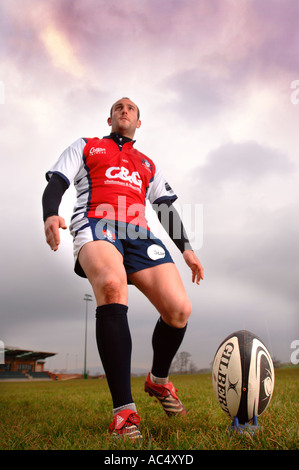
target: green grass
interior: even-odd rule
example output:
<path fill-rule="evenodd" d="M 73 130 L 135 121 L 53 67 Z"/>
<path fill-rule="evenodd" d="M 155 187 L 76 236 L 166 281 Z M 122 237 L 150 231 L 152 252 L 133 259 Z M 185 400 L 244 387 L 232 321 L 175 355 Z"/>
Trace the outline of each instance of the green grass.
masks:
<path fill-rule="evenodd" d="M 210 374 L 179 376 L 171 377 L 179 391 L 179 395 L 189 412 L 187 416 L 168 419 L 159 403 L 143 392 L 144 377 L 132 378 L 133 395 L 142 419 L 140 426 L 143 436 L 142 443 L 138 444 L 121 440 L 113 441 L 107 430 L 112 419 L 110 395 L 105 380 L 86 380 L 14 383 L 0 383 L 0 450 L 105 450 L 132 449 L 155 450 L 241 450 L 245 449 L 262 450 L 298 450 L 299 382 L 299 368 L 277 369 L 274 395 L 268 408 L 259 419 L 259 424 L 263 426 L 263 430 L 251 436 L 247 433 L 243 435 L 226 434 L 230 421 L 220 408 L 214 396 Z"/>

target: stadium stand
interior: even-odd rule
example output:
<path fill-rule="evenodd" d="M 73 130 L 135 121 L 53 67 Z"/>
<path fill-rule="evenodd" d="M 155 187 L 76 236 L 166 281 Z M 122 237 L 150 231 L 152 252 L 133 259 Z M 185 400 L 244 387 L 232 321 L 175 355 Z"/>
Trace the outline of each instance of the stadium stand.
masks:
<path fill-rule="evenodd" d="M 56 355 L 56 353 L 52 353 L 20 349 L 18 348 L 6 347 L 3 352 L 4 359 L 3 363 L 0 363 L 0 380 L 40 380 L 51 380 L 51 375 L 44 370 L 45 359 Z"/>

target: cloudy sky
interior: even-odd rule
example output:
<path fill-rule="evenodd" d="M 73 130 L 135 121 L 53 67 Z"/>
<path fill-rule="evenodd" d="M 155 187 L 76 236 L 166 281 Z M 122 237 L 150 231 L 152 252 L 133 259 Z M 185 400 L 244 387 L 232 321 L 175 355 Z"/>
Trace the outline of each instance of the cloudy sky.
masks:
<path fill-rule="evenodd" d="M 193 305 L 193 312 L 182 349 L 191 353 L 193 362 L 200 368 L 209 366 L 220 342 L 233 331 L 247 329 L 257 334 L 265 343 L 273 357 L 282 361 L 290 361 L 292 341 L 299 338 L 298 311 L 299 252 L 298 185 L 299 168 L 298 153 L 299 93 L 298 26 L 299 4 L 297 0 L 55 0 L 47 2 L 35 0 L 2 0 L 0 8 L 1 38 L 0 48 L 1 196 L 2 229 L 1 234 L 2 260 L 0 318 L 0 339 L 8 346 L 54 352 L 58 355 L 46 364 L 52 368 L 83 368 L 85 306 L 84 293 L 92 294 L 89 283 L 73 274 L 72 240 L 68 232 L 63 232 L 61 245 L 57 253 L 51 252 L 44 239 L 41 205 L 41 197 L 46 183 L 44 174 L 68 145 L 81 136 L 104 136 L 110 131 L 106 122 L 111 104 L 121 96 L 128 96 L 140 106 L 142 125 L 136 135 L 136 148 L 154 158 L 179 196 L 178 205 L 203 209 L 202 246 L 196 241 L 197 254 L 205 268 L 205 279 L 199 287 L 191 284 L 191 274 L 173 243 L 164 239 L 177 263 Z M 145 298 L 131 285 L 129 289 L 129 319 L 133 340 L 133 366 L 149 370 L 151 363 L 151 336 L 158 315 Z M 94 313 L 96 306 L 94 301 L 88 304 L 88 367 L 100 367 L 94 332 Z M 74 201 L 74 190 L 70 187 L 63 200 L 59 213 L 69 222 Z"/>

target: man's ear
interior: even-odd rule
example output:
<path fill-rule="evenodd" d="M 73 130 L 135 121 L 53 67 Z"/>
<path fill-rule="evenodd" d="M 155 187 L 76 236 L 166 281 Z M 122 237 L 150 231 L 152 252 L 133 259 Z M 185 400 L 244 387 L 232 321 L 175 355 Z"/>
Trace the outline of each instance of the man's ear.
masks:
<path fill-rule="evenodd" d="M 111 126 L 112 125 L 111 118 L 110 116 L 107 120 L 108 125 Z"/>
<path fill-rule="evenodd" d="M 141 124 L 141 120 L 138 120 L 136 128 L 138 128 L 136 129 L 140 128 Z"/>

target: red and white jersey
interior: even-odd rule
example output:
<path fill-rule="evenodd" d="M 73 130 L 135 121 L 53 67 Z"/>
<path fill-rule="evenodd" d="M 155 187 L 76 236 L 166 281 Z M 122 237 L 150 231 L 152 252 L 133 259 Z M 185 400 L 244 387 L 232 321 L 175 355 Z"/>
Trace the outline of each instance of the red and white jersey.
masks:
<path fill-rule="evenodd" d="M 101 139 L 97 138 L 81 138 L 77 140 L 64 151 L 56 163 L 46 174 L 48 180 L 54 172 L 58 174 L 65 179 L 69 186 L 73 181 L 77 194 L 77 198 L 72 219 L 82 219 L 87 217 L 98 218 L 104 218 L 131 223 L 148 228 L 145 213 L 146 198 L 152 204 L 158 203 L 164 200 L 175 201 L 177 197 L 166 181 L 161 173 L 152 160 L 133 147 L 133 141 L 123 138 L 125 143 L 121 146 L 110 136 Z"/>

